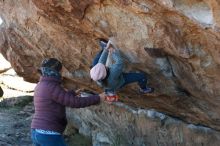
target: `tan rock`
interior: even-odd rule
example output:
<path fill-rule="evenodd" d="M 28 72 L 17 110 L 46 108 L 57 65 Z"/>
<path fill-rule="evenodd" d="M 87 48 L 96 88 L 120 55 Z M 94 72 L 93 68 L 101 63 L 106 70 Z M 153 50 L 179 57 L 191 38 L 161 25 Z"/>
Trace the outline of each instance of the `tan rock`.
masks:
<path fill-rule="evenodd" d="M 92 59 L 99 50 L 98 44 L 96 39 L 101 37 L 106 38 L 113 36 L 116 38 L 117 44 L 122 50 L 126 63 L 126 71 L 142 71 L 149 74 L 149 84 L 157 89 L 155 94 L 151 96 L 143 96 L 137 95 L 137 86 L 129 86 L 122 91 L 122 96 L 131 97 L 122 99 L 125 103 L 142 108 L 150 107 L 180 118 L 192 123 L 205 125 L 220 131 L 220 80 L 219 76 L 220 72 L 220 53 L 219 15 L 219 2 L 215 0 L 201 1 L 203 0 L 185 0 L 181 1 L 173 0 L 167 0 L 163 3 L 159 0 L 136 0 L 132 1 L 128 0 L 101 1 L 95 0 L 84 0 L 80 1 L 72 0 L 65 0 L 61 1 L 53 0 L 2 0 L 0 3 L 0 11 L 1 16 L 4 21 L 0 28 L 0 51 L 11 64 L 15 71 L 26 80 L 33 82 L 38 82 L 39 76 L 36 71 L 44 57 L 55 57 L 61 60 L 68 72 L 65 82 L 68 87 L 82 86 L 93 90 L 102 91 L 95 83 L 91 82 L 88 72 Z M 151 56 L 143 48 L 148 47 L 160 48 L 166 55 L 162 57 Z"/>

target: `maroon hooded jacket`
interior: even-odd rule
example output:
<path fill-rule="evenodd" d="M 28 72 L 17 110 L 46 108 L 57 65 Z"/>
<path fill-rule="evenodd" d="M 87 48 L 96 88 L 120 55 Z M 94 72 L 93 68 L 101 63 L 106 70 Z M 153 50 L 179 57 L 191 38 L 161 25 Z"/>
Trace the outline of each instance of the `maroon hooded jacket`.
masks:
<path fill-rule="evenodd" d="M 65 91 L 61 86 L 61 80 L 51 77 L 41 77 L 41 78 L 35 89 L 34 97 L 34 101 L 35 111 L 32 121 L 31 126 L 32 129 L 39 129 L 55 131 L 61 133 L 64 131 L 67 123 L 65 110 L 65 106 L 75 108 L 81 108 L 97 104 L 100 102 L 100 97 L 98 96 L 82 97 L 76 97 L 75 92 Z"/>

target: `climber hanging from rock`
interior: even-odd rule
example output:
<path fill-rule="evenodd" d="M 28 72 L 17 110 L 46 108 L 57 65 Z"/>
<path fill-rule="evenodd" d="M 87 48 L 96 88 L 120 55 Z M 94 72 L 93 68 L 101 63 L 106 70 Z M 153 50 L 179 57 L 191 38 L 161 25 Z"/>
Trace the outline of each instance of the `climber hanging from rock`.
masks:
<path fill-rule="evenodd" d="M 118 99 L 118 95 L 117 97 L 116 93 L 117 90 L 122 88 L 126 85 L 132 83 L 137 82 L 140 88 L 139 90 L 141 94 L 151 93 L 155 90 L 153 89 L 155 88 L 147 87 L 147 78 L 145 74 L 143 73 L 124 73 L 123 70 L 124 63 L 120 53 L 120 50 L 116 47 L 115 42 L 113 38 L 109 38 L 111 39 L 108 41 L 104 39 L 100 39 L 99 42 L 100 48 L 101 46 L 101 51 L 97 54 L 93 61 L 91 70 L 90 71 L 90 75 L 93 80 L 97 82 L 97 84 L 104 88 L 105 93 L 106 97 L 106 100 L 110 102 L 117 101 Z"/>

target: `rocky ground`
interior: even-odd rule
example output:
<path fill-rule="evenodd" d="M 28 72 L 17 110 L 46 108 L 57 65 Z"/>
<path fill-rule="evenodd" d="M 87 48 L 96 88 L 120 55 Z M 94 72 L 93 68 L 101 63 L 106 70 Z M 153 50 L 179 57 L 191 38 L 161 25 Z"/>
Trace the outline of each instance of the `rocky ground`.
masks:
<path fill-rule="evenodd" d="M 24 104 L 28 104 L 24 106 L 22 105 L 12 105 L 15 103 L 9 103 L 5 102 L 3 105 L 1 102 L 0 115 L 0 146 L 28 146 L 32 145 L 30 138 L 30 126 L 31 118 L 33 111 L 33 106 L 32 102 L 26 103 L 21 103 Z M 30 99 L 33 98 L 29 96 L 25 97 Z"/>

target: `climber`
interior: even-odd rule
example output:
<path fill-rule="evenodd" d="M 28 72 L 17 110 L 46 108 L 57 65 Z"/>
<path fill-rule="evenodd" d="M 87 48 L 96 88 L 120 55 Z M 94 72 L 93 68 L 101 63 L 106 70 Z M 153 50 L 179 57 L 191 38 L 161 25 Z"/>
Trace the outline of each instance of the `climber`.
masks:
<path fill-rule="evenodd" d="M 4 93 L 1 87 L 0 88 L 0 97 L 2 97 Z"/>
<path fill-rule="evenodd" d="M 143 94 L 148 93 L 152 93 L 154 90 L 154 88 L 148 87 L 146 86 L 147 82 L 146 74 L 142 73 L 124 73 L 123 70 L 123 62 L 122 58 L 120 54 L 120 51 L 116 46 L 111 40 L 107 41 L 103 39 L 100 39 L 99 42 L 100 48 L 101 46 L 101 51 L 97 54 L 92 63 L 91 69 L 90 71 L 90 75 L 93 80 L 97 82 L 97 84 L 104 88 L 106 97 L 106 100 L 112 102 L 112 101 L 116 101 L 118 100 L 118 96 L 116 94 L 116 90 L 123 88 L 126 85 L 131 83 L 138 82 L 138 84 L 140 88 L 139 92 Z"/>
<path fill-rule="evenodd" d="M 92 105 L 98 104 L 105 99 L 105 95 L 103 94 L 96 95 L 87 97 L 80 97 L 72 90 L 68 91 L 61 86 L 61 80 L 62 66 L 61 62 L 54 58 L 44 59 L 41 65 L 40 72 L 41 70 L 41 76 L 40 80 L 35 88 L 34 96 L 34 100 L 35 112 L 32 120 L 31 127 L 31 134 L 32 140 L 35 146 L 65 146 L 64 137 L 63 139 L 62 134 L 65 128 L 67 123 L 65 111 L 65 106 L 75 108 L 81 108 L 86 107 Z"/>

